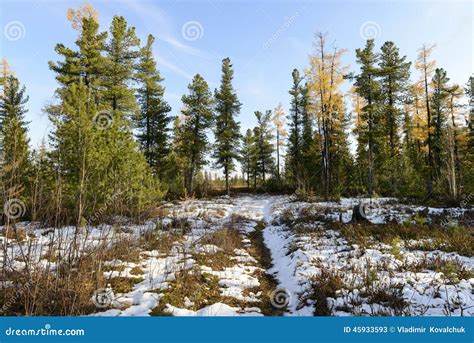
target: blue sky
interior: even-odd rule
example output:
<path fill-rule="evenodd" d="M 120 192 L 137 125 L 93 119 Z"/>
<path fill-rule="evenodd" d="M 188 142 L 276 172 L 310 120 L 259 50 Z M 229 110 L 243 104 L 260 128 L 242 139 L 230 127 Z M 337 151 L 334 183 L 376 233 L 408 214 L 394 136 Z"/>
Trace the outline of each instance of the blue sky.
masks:
<path fill-rule="evenodd" d="M 157 1 L 90 1 L 99 11 L 102 31 L 108 29 L 112 18 L 116 14 L 123 15 L 131 26 L 135 26 L 142 42 L 150 32 L 157 38 L 154 49 L 160 71 L 165 79 L 166 98 L 173 108 L 173 114 L 178 114 L 181 107 L 180 97 L 187 92 L 187 85 L 194 74 L 201 73 L 212 89 L 219 87 L 221 60 L 229 56 L 234 64 L 236 89 L 243 106 L 239 119 L 244 129 L 255 125 L 253 111 L 272 109 L 281 101 L 288 110 L 292 69 L 307 67 L 315 31 L 327 32 L 329 41 L 349 50 L 343 60 L 353 70 L 357 70 L 353 50 L 364 45 L 365 39 L 361 31 L 364 27 L 375 28 L 377 46 L 388 40 L 393 40 L 412 62 L 416 58 L 417 50 L 424 43 L 437 45 L 433 55 L 439 66 L 445 68 L 452 81 L 465 84 L 473 69 L 473 6 L 471 1 L 253 1 L 246 0 Z M 19 0 L 0 0 L 0 22 L 2 30 L 0 54 L 8 59 L 16 75 L 26 86 L 30 97 L 27 118 L 30 122 L 30 135 L 34 146 L 48 133 L 49 121 L 41 109 L 52 100 L 56 84 L 54 75 L 48 68 L 47 61 L 59 59 L 53 48 L 58 42 L 72 47 L 78 34 L 71 27 L 65 16 L 67 8 L 79 6 L 83 1 Z M 198 37 L 183 35 L 183 27 L 186 23 L 197 28 Z M 21 34 L 16 37 L 12 28 L 15 24 Z M 413 67 L 412 79 L 419 76 Z"/>

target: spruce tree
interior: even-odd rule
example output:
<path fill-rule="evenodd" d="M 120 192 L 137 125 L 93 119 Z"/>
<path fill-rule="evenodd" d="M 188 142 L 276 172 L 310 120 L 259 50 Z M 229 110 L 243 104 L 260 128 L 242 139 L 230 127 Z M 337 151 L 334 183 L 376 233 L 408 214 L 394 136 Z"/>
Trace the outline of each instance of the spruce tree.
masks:
<path fill-rule="evenodd" d="M 138 140 L 149 164 L 161 180 L 163 178 L 164 166 L 166 157 L 169 152 L 169 130 L 168 125 L 172 119 L 168 114 L 172 109 L 163 98 L 165 89 L 161 84 L 163 79 L 156 67 L 156 62 L 153 56 L 152 47 L 154 40 L 153 36 L 149 34 L 146 45 L 140 51 L 140 59 L 137 67 L 136 78 L 140 85 L 137 91 L 137 96 L 140 107 L 140 114 L 137 121 L 137 126 L 139 131 Z"/>
<path fill-rule="evenodd" d="M 188 195 L 193 197 L 194 189 L 194 177 L 199 168 L 206 163 L 204 156 L 205 152 L 210 148 L 206 131 L 211 128 L 213 121 L 213 108 L 214 102 L 207 83 L 198 73 L 188 86 L 189 94 L 182 97 L 184 107 L 181 112 L 184 117 L 182 125 L 180 127 L 180 139 L 182 143 L 180 146 L 181 153 L 187 160 L 187 164 L 185 172 L 185 187 Z"/>
<path fill-rule="evenodd" d="M 240 123 L 234 119 L 240 113 L 241 104 L 238 100 L 237 95 L 232 85 L 233 75 L 232 65 L 228 57 L 222 61 L 222 72 L 221 85 L 219 90 L 215 92 L 216 112 L 217 114 L 214 132 L 215 136 L 215 144 L 213 157 L 217 159 L 216 165 L 224 169 L 224 174 L 226 186 L 226 193 L 230 196 L 229 179 L 229 175 L 235 168 L 235 160 L 239 157 L 238 152 L 239 146 L 238 146 L 240 135 Z"/>

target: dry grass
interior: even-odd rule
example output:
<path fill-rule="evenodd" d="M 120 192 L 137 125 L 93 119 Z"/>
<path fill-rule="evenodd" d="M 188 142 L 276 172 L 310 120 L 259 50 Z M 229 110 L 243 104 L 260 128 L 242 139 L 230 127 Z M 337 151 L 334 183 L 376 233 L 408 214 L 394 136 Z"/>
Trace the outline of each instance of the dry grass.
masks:
<path fill-rule="evenodd" d="M 456 259 L 451 259 L 447 260 L 439 257 L 434 258 L 425 258 L 413 263 L 401 265 L 401 269 L 410 271 L 415 272 L 421 272 L 425 270 L 432 270 L 438 272 L 443 273 L 445 277 L 448 284 L 455 284 L 462 280 L 468 280 L 474 277 L 474 272 L 465 266 L 460 260 Z"/>
<path fill-rule="evenodd" d="M 363 247 L 368 247 L 375 242 L 382 242 L 386 244 L 391 244 L 394 240 L 398 238 L 402 240 L 424 240 L 416 244 L 411 244 L 409 248 L 424 250 L 435 250 L 437 249 L 448 252 L 456 252 L 462 255 L 470 257 L 474 256 L 474 227 L 452 228 L 445 228 L 437 226 L 431 226 L 416 224 L 405 224 L 403 225 L 394 223 L 382 224 L 351 224 L 331 223 L 329 227 L 340 231 L 346 239 L 352 243 L 357 244 Z"/>
<path fill-rule="evenodd" d="M 328 297 L 334 297 L 337 290 L 342 289 L 344 286 L 343 280 L 340 272 L 327 269 L 321 269 L 321 272 L 313 277 L 310 281 L 311 283 L 312 292 L 307 298 L 315 301 L 315 309 L 314 316 L 330 316 L 332 312 L 331 308 L 329 308 L 327 300 Z"/>
<path fill-rule="evenodd" d="M 183 271 L 176 274 L 176 280 L 171 283 L 169 289 L 161 299 L 159 305 L 152 311 L 151 315 L 157 316 L 170 315 L 165 311 L 167 303 L 180 308 L 186 308 L 185 304 L 185 299 L 186 297 L 195 304 L 187 308 L 193 310 L 198 310 L 210 304 L 220 301 L 221 299 L 218 283 L 218 278 L 212 275 L 192 270 L 190 271 Z"/>
<path fill-rule="evenodd" d="M 27 236 L 27 232 L 24 228 L 8 227 L 10 228 L 6 228 L 1 231 L 1 235 L 5 237 L 8 240 L 16 240 L 17 242 L 21 242 L 25 241 L 28 235 Z"/>
<path fill-rule="evenodd" d="M 127 293 L 133 290 L 133 286 L 138 283 L 144 280 L 143 278 L 133 277 L 115 277 L 108 280 L 108 282 L 115 293 Z"/>
<path fill-rule="evenodd" d="M 228 227 L 221 229 L 217 230 L 203 237 L 200 241 L 201 245 L 209 244 L 214 245 L 222 249 L 224 252 L 234 254 L 235 249 L 241 248 L 242 244 L 242 239 L 239 232 L 236 228 L 232 227 Z"/>

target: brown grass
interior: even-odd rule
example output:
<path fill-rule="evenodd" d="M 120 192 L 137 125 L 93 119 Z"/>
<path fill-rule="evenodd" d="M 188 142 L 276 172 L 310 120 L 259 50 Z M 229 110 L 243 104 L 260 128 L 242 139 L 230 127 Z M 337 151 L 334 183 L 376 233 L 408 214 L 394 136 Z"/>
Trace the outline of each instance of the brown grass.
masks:
<path fill-rule="evenodd" d="M 474 256 L 474 227 L 450 228 L 445 228 L 437 226 L 431 226 L 415 224 L 405 224 L 403 225 L 395 223 L 381 224 L 351 224 L 331 223 L 329 227 L 340 231 L 344 236 L 348 240 L 352 243 L 357 244 L 363 247 L 368 247 L 375 242 L 382 242 L 389 245 L 397 237 L 403 240 L 414 240 L 431 239 L 432 243 L 424 241 L 417 244 L 410 245 L 410 248 L 424 250 L 435 250 L 437 249 L 448 252 L 456 252 L 462 255 L 471 257 Z"/>

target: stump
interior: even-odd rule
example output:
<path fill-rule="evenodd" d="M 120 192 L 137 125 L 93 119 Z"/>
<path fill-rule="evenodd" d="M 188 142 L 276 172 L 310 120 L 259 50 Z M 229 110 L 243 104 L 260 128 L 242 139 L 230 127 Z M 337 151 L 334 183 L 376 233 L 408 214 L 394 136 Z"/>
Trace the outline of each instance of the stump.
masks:
<path fill-rule="evenodd" d="M 361 204 L 360 204 L 353 206 L 353 210 L 351 222 L 353 223 L 364 222 L 368 222 L 368 220 L 365 211 L 365 206 Z"/>

